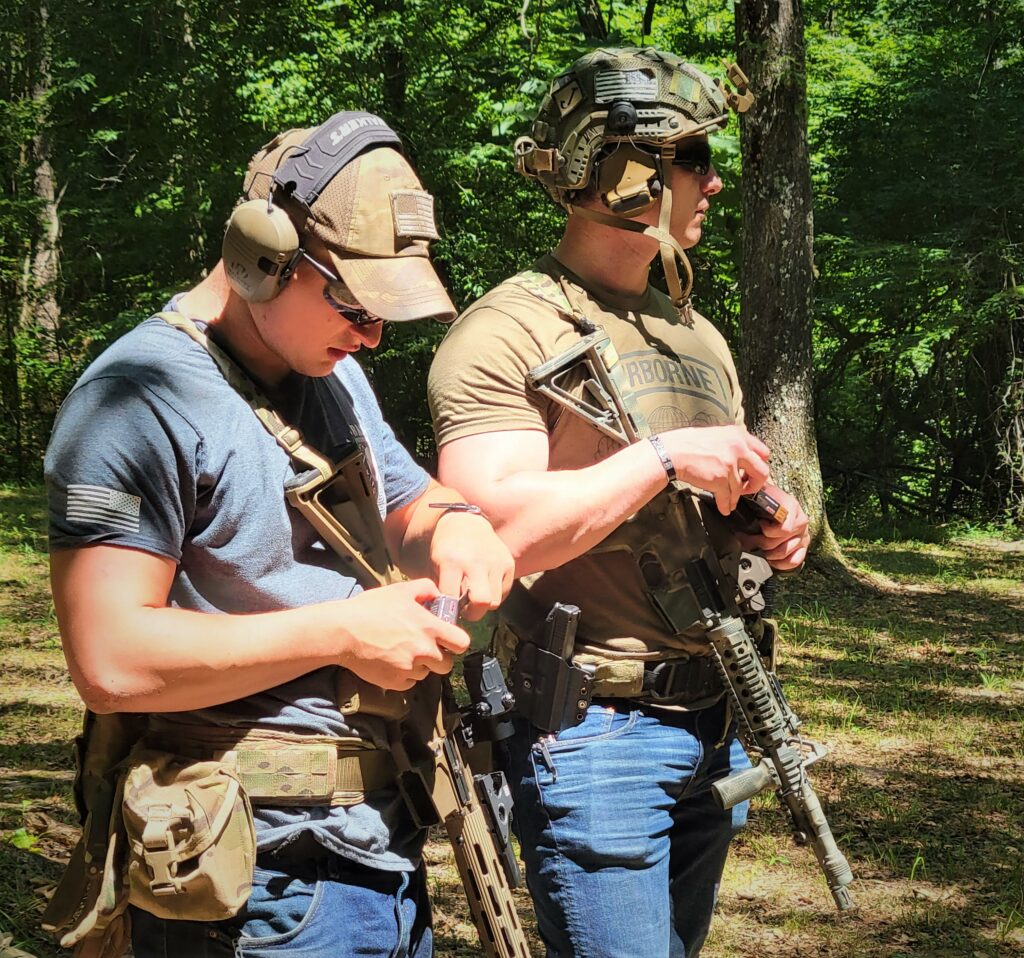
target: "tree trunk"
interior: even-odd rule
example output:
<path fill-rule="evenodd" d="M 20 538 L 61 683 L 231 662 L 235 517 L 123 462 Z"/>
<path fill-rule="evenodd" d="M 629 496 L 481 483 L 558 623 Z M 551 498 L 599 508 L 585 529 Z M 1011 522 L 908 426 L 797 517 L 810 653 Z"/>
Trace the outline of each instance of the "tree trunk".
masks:
<path fill-rule="evenodd" d="M 801 501 L 810 519 L 813 551 L 825 558 L 842 557 L 826 515 L 814 424 L 811 324 L 813 213 L 807 140 L 805 59 L 801 0 L 739 0 L 735 7 L 738 61 L 750 80 L 757 102 L 741 119 L 743 222 L 743 251 L 741 285 L 741 375 L 747 394 L 748 425 L 771 448 L 773 480 Z"/>
<path fill-rule="evenodd" d="M 405 0 L 378 0 L 378 15 L 388 16 L 391 29 L 382 47 L 383 99 L 386 116 L 392 124 L 401 130 L 405 116 L 408 75 L 405 51 L 405 44 L 401 29 L 405 16 Z"/>
<path fill-rule="evenodd" d="M 37 111 L 37 131 L 30 143 L 29 158 L 34 170 L 33 192 L 39 203 L 39 232 L 26 265 L 21 313 L 21 328 L 34 329 L 41 334 L 45 344 L 44 353 L 51 362 L 59 361 L 59 341 L 60 311 L 57 295 L 57 282 L 59 274 L 59 243 L 61 227 L 54 170 L 51 163 L 51 146 L 47 103 L 52 87 L 50 38 L 48 10 L 45 2 L 39 5 L 39 61 L 37 78 L 32 90 L 32 99 Z"/>

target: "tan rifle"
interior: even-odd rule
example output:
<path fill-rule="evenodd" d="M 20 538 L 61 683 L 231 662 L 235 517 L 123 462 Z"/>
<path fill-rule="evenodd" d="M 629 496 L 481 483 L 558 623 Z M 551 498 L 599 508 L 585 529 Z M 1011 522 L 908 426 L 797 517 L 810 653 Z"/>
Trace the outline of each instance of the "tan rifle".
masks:
<path fill-rule="evenodd" d="M 461 709 L 457 706 L 448 677 L 432 676 L 416 685 L 410 717 L 399 728 L 391 746 L 399 771 L 399 783 L 416 823 L 422 827 L 442 823 L 446 829 L 485 957 L 490 958 L 531 958 L 531 952 L 516 910 L 512 890 L 521 879 L 509 836 L 512 800 L 502 772 L 473 775 L 462 751 L 472 743 L 472 730 Z M 466 657 L 466 670 L 482 667 L 486 676 L 502 683 L 496 661 L 478 652 Z M 458 618 L 458 599 L 443 596 L 430 605 L 431 611 L 450 623 Z M 487 703 L 477 703 L 477 715 L 489 710 Z"/>

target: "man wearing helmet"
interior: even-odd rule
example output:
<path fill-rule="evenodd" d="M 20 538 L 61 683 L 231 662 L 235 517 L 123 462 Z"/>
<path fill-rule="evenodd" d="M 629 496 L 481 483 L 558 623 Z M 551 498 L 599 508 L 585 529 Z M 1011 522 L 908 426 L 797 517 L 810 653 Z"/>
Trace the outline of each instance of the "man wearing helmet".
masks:
<path fill-rule="evenodd" d="M 745 819 L 745 805 L 723 812 L 711 799 L 710 784 L 748 763 L 737 739 L 700 622 L 681 615 L 668 582 L 709 544 L 723 558 L 757 548 L 777 570 L 799 567 L 808 547 L 807 520 L 797 501 L 769 483 L 769 450 L 744 428 L 742 396 L 733 361 L 721 334 L 689 304 L 690 274 L 684 251 L 699 241 L 708 209 L 722 185 L 711 162 L 707 132 L 726 125 L 728 105 L 744 110 L 752 100 L 740 71 L 729 71 L 738 93 L 664 51 L 645 49 L 594 50 L 553 81 L 531 133 L 516 143 L 517 169 L 538 180 L 570 216 L 557 249 L 479 299 L 452 325 L 432 364 L 429 393 L 440 452 L 439 476 L 483 508 L 515 555 L 520 580 L 503 608 L 497 639 L 500 650 L 534 636 L 555 601 L 581 609 L 572 662 L 593 675 L 593 701 L 580 723 L 549 735 L 521 726 L 506 755 L 529 884 L 548 954 L 694 958 L 705 940 L 729 842 Z M 789 512 L 782 522 L 762 522 L 740 542 L 721 517 L 734 512 L 740 496 L 765 490 Z M 669 296 L 649 285 L 649 265 L 660 250 Z M 664 532 L 670 508 L 686 531 L 666 544 Z"/>
<path fill-rule="evenodd" d="M 394 437 L 353 354 L 380 343 L 383 321 L 454 318 L 454 309 L 427 256 L 435 235 L 432 204 L 386 123 L 369 113 L 339 113 L 316 129 L 287 131 L 256 153 L 224 239 L 222 258 L 204 279 L 115 343 L 87 369 L 61 408 L 46 457 L 53 593 L 69 670 L 91 714 L 79 750 L 86 834 L 46 918 L 67 947 L 116 958 L 131 940 L 136 958 L 264 955 L 430 956 L 432 936 L 421 854 L 424 837 L 403 803 L 389 743 L 407 708 L 402 693 L 432 673 L 445 675 L 470 642 L 465 632 L 423 608 L 441 592 L 464 598 L 469 619 L 497 606 L 512 580 L 512 559 L 484 517 L 422 471 Z M 180 783 L 204 775 L 187 793 Z"/>

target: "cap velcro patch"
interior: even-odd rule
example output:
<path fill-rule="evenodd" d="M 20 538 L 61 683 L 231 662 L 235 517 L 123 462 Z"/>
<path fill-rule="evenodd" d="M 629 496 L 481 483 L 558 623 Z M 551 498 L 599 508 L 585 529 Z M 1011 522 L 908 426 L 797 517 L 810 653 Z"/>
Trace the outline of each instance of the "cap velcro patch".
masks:
<path fill-rule="evenodd" d="M 425 191 L 411 190 L 395 190 L 390 193 L 396 236 L 404 238 L 430 240 L 439 239 L 434 216 L 434 197 Z"/>

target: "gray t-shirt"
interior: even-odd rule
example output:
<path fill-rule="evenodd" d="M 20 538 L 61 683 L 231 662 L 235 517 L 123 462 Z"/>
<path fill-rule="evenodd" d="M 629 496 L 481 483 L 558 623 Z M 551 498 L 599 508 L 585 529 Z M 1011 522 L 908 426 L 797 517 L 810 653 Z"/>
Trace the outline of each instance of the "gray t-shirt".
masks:
<path fill-rule="evenodd" d="M 158 318 L 148 319 L 112 345 L 88 368 L 61 406 L 45 460 L 51 549 L 106 543 L 135 548 L 174 559 L 178 564 L 168 603 L 173 606 L 210 613 L 253 613 L 286 609 L 355 595 L 362 590 L 312 528 L 284 499 L 283 485 L 296 474 L 291 461 L 199 344 Z M 429 478 L 395 439 L 357 362 L 347 357 L 324 379 L 294 375 L 283 385 L 279 411 L 315 447 L 328 455 L 352 439 L 352 424 L 365 437 L 376 476 L 381 515 L 410 503 L 425 491 Z M 423 835 L 413 827 L 394 788 L 373 792 L 363 804 L 345 808 L 259 808 L 256 812 L 259 850 L 270 850 L 310 829 L 321 844 L 359 863 L 391 871 L 417 867 Z M 337 709 L 334 691 L 338 668 L 323 668 L 253 696 L 214 707 L 176 715 L 177 720 L 236 727 L 265 726 L 323 735 L 358 736 L 384 744 L 384 729 L 380 720 L 356 716 L 347 721 Z"/>

